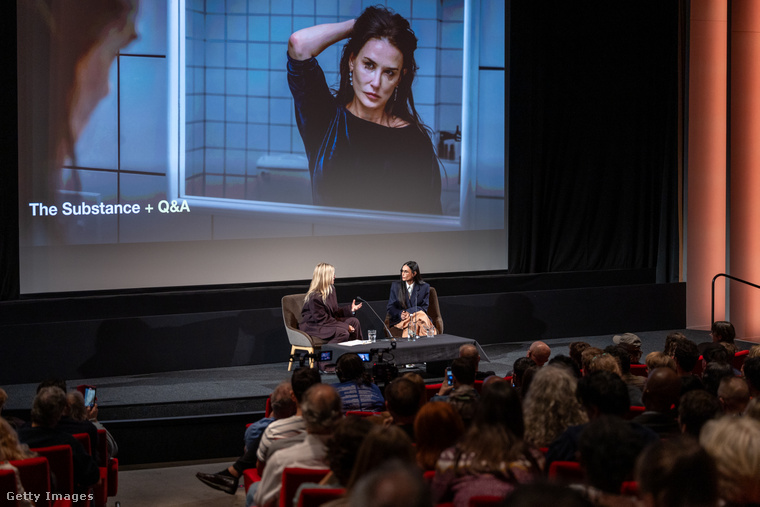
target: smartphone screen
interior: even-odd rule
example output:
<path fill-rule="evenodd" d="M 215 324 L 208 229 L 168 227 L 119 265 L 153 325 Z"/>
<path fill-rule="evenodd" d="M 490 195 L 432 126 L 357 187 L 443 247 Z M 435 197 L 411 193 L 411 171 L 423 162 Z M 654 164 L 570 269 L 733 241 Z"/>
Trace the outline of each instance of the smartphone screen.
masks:
<path fill-rule="evenodd" d="M 85 406 L 89 407 L 93 407 L 95 403 L 95 400 L 96 390 L 97 389 L 89 387 L 85 388 L 84 398 Z"/>
<path fill-rule="evenodd" d="M 448 386 L 452 386 L 453 384 L 453 376 L 450 369 L 448 367 L 446 370 L 446 381 Z"/>

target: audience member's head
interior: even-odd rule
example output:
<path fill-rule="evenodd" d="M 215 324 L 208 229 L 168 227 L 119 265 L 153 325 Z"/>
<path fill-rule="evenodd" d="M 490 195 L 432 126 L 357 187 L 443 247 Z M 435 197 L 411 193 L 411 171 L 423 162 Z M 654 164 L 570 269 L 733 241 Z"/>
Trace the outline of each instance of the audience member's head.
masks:
<path fill-rule="evenodd" d="M 297 403 L 301 404 L 304 393 L 313 385 L 321 383 L 321 378 L 317 369 L 315 368 L 302 367 L 295 370 L 291 377 L 291 387 Z"/>
<path fill-rule="evenodd" d="M 516 388 L 521 388 L 522 386 L 525 371 L 531 367 L 535 367 L 536 365 L 535 361 L 527 357 L 521 357 L 514 362 L 512 380 L 512 385 Z"/>
<path fill-rule="evenodd" d="M 19 460 L 35 456 L 35 453 L 31 452 L 27 445 L 20 443 L 16 432 L 5 419 L 0 418 L 0 461 L 11 460 Z"/>
<path fill-rule="evenodd" d="M 750 399 L 749 389 L 747 383 L 743 378 L 732 376 L 721 378 L 717 392 L 717 395 L 723 408 L 723 412 L 727 415 L 739 415 L 743 414 Z"/>
<path fill-rule="evenodd" d="M 749 350 L 749 352 L 745 359 L 756 357 L 760 357 L 760 345 L 753 345 Z"/>
<path fill-rule="evenodd" d="M 580 434 L 578 445 L 581 466 L 585 471 L 587 479 L 590 485 L 607 493 L 619 494 L 623 482 L 632 478 L 636 460 L 646 444 L 642 436 L 638 433 L 623 418 L 607 415 L 603 415 L 589 422 Z"/>
<path fill-rule="evenodd" d="M 434 470 L 436 462 L 442 451 L 454 445 L 463 434 L 465 430 L 464 423 L 457 410 L 448 402 L 427 402 L 420 410 L 415 418 L 414 429 L 416 442 L 417 463 L 424 470 Z"/>
<path fill-rule="evenodd" d="M 749 387 L 751 396 L 755 397 L 760 395 L 760 357 L 746 358 L 742 367 L 743 375 Z"/>
<path fill-rule="evenodd" d="M 34 399 L 31 410 L 31 421 L 34 426 L 48 428 L 52 428 L 56 426 L 67 406 L 66 396 L 64 391 L 60 387 L 52 386 L 48 386 L 40 389 Z"/>
<path fill-rule="evenodd" d="M 48 387 L 57 387 L 64 391 L 64 393 L 68 391 L 66 381 L 62 379 L 55 378 L 53 379 L 48 379 L 44 380 L 38 384 L 36 392 L 39 393 L 43 388 Z"/>
<path fill-rule="evenodd" d="M 527 353 L 527 357 L 533 359 L 537 366 L 541 367 L 547 362 L 551 354 L 551 349 L 545 342 L 541 341 L 535 341 L 530 345 Z"/>
<path fill-rule="evenodd" d="M 87 412 L 84 401 L 83 394 L 75 390 L 67 393 L 68 414 L 74 421 L 83 421 L 87 420 Z"/>
<path fill-rule="evenodd" d="M 459 350 L 459 357 L 465 357 L 471 359 L 474 363 L 477 372 L 479 364 L 481 358 L 478 351 L 476 346 L 472 344 L 463 344 Z"/>
<path fill-rule="evenodd" d="M 690 375 L 696 366 L 699 359 L 699 352 L 697 344 L 690 340 L 684 338 L 676 341 L 673 351 L 673 358 L 675 361 L 679 375 Z"/>
<path fill-rule="evenodd" d="M 290 381 L 284 381 L 279 384 L 275 388 L 270 396 L 270 401 L 272 413 L 274 419 L 281 419 L 293 416 L 296 412 L 297 408 L 293 391 Z"/>
<path fill-rule="evenodd" d="M 636 335 L 632 333 L 625 333 L 620 335 L 615 335 L 613 338 L 613 343 L 622 347 L 630 355 L 630 364 L 638 364 L 642 354 L 641 345 L 641 339 Z"/>
<path fill-rule="evenodd" d="M 642 396 L 642 401 L 647 410 L 663 413 L 668 413 L 673 405 L 677 404 L 679 400 L 681 389 L 681 382 L 677 373 L 671 369 L 666 367 L 664 368 L 657 368 L 650 373 L 647 379 Z"/>
<path fill-rule="evenodd" d="M 335 372 L 340 383 L 352 381 L 368 385 L 371 384 L 371 379 L 369 374 L 365 368 L 363 362 L 358 354 L 354 353 L 345 353 L 339 357 L 336 365 Z"/>
<path fill-rule="evenodd" d="M 420 408 L 420 400 L 421 394 L 418 385 L 413 381 L 405 377 L 400 377 L 393 380 L 385 389 L 384 393 L 386 401 L 386 407 L 397 424 L 412 423 L 416 414 Z"/>
<path fill-rule="evenodd" d="M 677 369 L 675 361 L 672 357 L 663 352 L 659 351 L 655 351 L 648 353 L 645 359 L 645 363 L 647 367 L 647 371 L 650 372 L 656 368 L 663 367 L 668 367 L 672 369 L 677 372 Z"/>
<path fill-rule="evenodd" d="M 579 369 L 583 368 L 582 354 L 584 350 L 592 346 L 586 342 L 571 342 L 569 345 L 569 355 L 572 360 L 576 363 Z"/>
<path fill-rule="evenodd" d="M 351 492 L 348 503 L 349 507 L 432 507 L 432 502 L 429 490 L 422 477 L 419 468 L 399 460 L 392 460 L 385 463 L 362 478 Z"/>
<path fill-rule="evenodd" d="M 558 366 L 562 366 L 568 368 L 573 374 L 576 378 L 576 379 L 581 377 L 581 373 L 580 368 L 569 356 L 563 355 L 557 355 L 548 361 L 547 365 Z"/>
<path fill-rule="evenodd" d="M 724 342 L 733 344 L 736 334 L 735 329 L 732 323 L 727 321 L 717 321 L 712 324 L 710 334 L 712 338 L 713 342 Z"/>
<path fill-rule="evenodd" d="M 589 374 L 598 371 L 608 371 L 614 373 L 619 376 L 622 376 L 622 373 L 619 361 L 615 356 L 604 353 L 595 357 L 588 363 L 587 374 Z"/>
<path fill-rule="evenodd" d="M 467 385 L 471 386 L 475 384 L 476 364 L 470 357 L 458 357 L 451 362 L 451 372 L 454 379 L 454 385 Z"/>
<path fill-rule="evenodd" d="M 718 474 L 718 492 L 720 497 L 730 504 L 743 505 L 747 504 L 760 503 L 760 422 L 749 417 L 723 417 L 707 422 L 700 433 L 700 443 L 707 452 L 716 462 Z"/>
<path fill-rule="evenodd" d="M 705 364 L 712 362 L 724 363 L 729 364 L 729 354 L 725 347 L 724 347 L 719 343 L 708 343 L 704 348 L 702 352 L 703 360 Z"/>
<path fill-rule="evenodd" d="M 760 421 L 760 398 L 752 398 L 748 404 L 744 414 L 745 416 L 753 418 Z"/>
<path fill-rule="evenodd" d="M 663 352 L 667 355 L 672 357 L 673 356 L 676 344 L 680 340 L 687 339 L 683 333 L 677 332 L 672 332 L 666 336 Z"/>
<path fill-rule="evenodd" d="M 564 366 L 547 365 L 537 371 L 524 402 L 525 440 L 537 447 L 547 446 L 570 426 L 587 422 L 587 416 L 575 395 L 578 379 Z"/>
<path fill-rule="evenodd" d="M 732 366 L 727 363 L 711 362 L 706 365 L 702 374 L 702 381 L 707 391 L 717 396 L 717 391 L 721 380 L 725 377 L 730 377 L 734 375 Z"/>
<path fill-rule="evenodd" d="M 638 458 L 635 471 L 635 477 L 645 506 L 650 507 L 716 507 L 718 498 L 717 482 L 715 462 L 698 443 L 695 439 L 681 437 L 673 439 L 658 441 L 647 447 Z"/>
<path fill-rule="evenodd" d="M 525 398 L 528 392 L 535 375 L 540 368 L 537 366 L 530 366 L 523 374 L 522 383 L 519 392 L 521 398 Z"/>
<path fill-rule="evenodd" d="M 342 415 L 342 406 L 341 399 L 337 391 L 332 386 L 320 383 L 312 386 L 304 393 L 301 408 L 307 432 L 314 434 L 330 434 Z"/>
<path fill-rule="evenodd" d="M 354 467 L 346 486 L 347 490 L 352 490 L 359 480 L 370 472 L 383 464 L 388 460 L 397 459 L 409 464 L 414 464 L 414 454 L 412 442 L 405 432 L 397 426 L 387 426 L 375 425 L 369 432 L 360 446 L 356 458 Z"/>
<path fill-rule="evenodd" d="M 544 480 L 533 481 L 535 482 L 517 484 L 515 488 L 506 498 L 505 506 L 514 507 L 532 507 L 554 505 L 565 507 L 593 507 L 594 505 L 591 501 L 587 499 L 579 492 L 568 486 Z"/>
<path fill-rule="evenodd" d="M 420 393 L 420 406 L 424 405 L 427 401 L 426 386 L 424 379 L 419 373 L 413 372 L 406 372 L 401 376 L 410 380 L 417 385 L 418 389 Z"/>
<path fill-rule="evenodd" d="M 590 346 L 585 349 L 581 355 L 583 372 L 584 376 L 588 374 L 589 365 L 593 359 L 604 354 L 603 350 L 599 348 Z"/>
<path fill-rule="evenodd" d="M 631 363 L 630 356 L 626 350 L 622 346 L 618 345 L 611 345 L 604 348 L 605 354 L 609 355 L 615 358 L 618 362 L 619 368 L 620 366 L 621 375 L 625 375 L 630 373 L 630 369 Z"/>
<path fill-rule="evenodd" d="M 682 433 L 698 438 L 701 430 L 705 423 L 710 420 L 722 415 L 722 409 L 718 397 L 704 390 L 703 389 L 689 391 L 681 396 L 678 407 L 678 421 L 681 427 Z"/>
<path fill-rule="evenodd" d="M 0 389 L 0 413 L 2 413 L 2 410 L 8 398 L 6 391 L 1 388 Z"/>
<path fill-rule="evenodd" d="M 331 437 L 327 442 L 327 459 L 329 467 L 339 484 L 344 488 L 347 484 L 353 469 L 358 451 L 364 439 L 374 426 L 368 419 L 355 416 L 348 416 L 341 419 L 336 425 Z"/>
<path fill-rule="evenodd" d="M 577 382 L 576 395 L 579 401 L 586 411 L 590 421 L 603 414 L 623 417 L 627 414 L 630 404 L 630 399 L 627 386 L 618 374 L 607 371 L 597 371 L 583 377 Z"/>

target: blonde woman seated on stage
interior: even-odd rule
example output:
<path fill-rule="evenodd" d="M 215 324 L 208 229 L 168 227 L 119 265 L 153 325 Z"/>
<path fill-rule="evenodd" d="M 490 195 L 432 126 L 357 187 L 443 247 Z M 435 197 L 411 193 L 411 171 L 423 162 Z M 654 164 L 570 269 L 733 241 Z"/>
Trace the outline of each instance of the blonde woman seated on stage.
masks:
<path fill-rule="evenodd" d="M 401 337 L 408 337 L 410 328 L 413 329 L 415 335 L 437 334 L 437 330 L 426 313 L 429 307 L 429 297 L 430 285 L 424 282 L 421 277 L 418 264 L 414 261 L 409 261 L 402 266 L 401 273 L 401 280 L 392 283 L 389 300 L 387 306 L 387 311 L 389 318 L 390 326 L 395 329 L 401 330 Z"/>

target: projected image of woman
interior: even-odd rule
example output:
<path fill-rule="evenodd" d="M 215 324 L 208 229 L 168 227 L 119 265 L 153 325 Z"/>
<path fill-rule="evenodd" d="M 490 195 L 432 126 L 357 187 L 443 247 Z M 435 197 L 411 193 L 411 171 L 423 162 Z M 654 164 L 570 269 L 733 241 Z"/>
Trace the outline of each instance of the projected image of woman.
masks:
<path fill-rule="evenodd" d="M 299 328 L 311 336 L 329 342 L 334 343 L 357 339 L 362 340 L 361 326 L 358 319 L 352 316 L 354 312 L 362 307 L 362 303 L 356 304 L 354 299 L 350 305 L 339 306 L 334 285 L 335 275 L 335 269 L 331 264 L 321 263 L 315 267 L 312 280 L 304 301 Z"/>
<path fill-rule="evenodd" d="M 416 335 L 426 335 L 428 330 L 433 334 L 438 334 L 427 313 L 429 306 L 429 297 L 430 285 L 422 280 L 418 264 L 414 261 L 409 261 L 401 267 L 401 280 L 392 282 L 389 300 L 387 304 L 387 311 L 391 328 L 401 331 L 401 336 L 408 337 L 410 328 L 414 330 Z"/>
<path fill-rule="evenodd" d="M 441 214 L 441 179 L 439 165 L 427 127 L 422 123 L 414 105 L 412 86 L 417 68 L 414 56 L 418 41 L 407 19 L 382 7 L 368 7 L 356 20 L 318 25 L 297 31 L 290 36 L 288 47 L 288 81 L 295 105 L 297 123 L 307 154 L 311 176 L 313 201 L 316 205 L 393 211 L 409 213 Z M 337 92 L 331 93 L 316 58 L 326 48 L 348 37 L 340 62 L 340 83 Z"/>

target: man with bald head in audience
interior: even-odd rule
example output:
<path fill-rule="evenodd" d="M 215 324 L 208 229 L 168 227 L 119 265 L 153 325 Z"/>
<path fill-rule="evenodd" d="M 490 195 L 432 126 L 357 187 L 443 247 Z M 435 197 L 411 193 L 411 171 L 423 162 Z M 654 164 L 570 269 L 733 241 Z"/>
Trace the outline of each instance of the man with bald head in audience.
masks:
<path fill-rule="evenodd" d="M 473 344 L 463 344 L 459 350 L 459 357 L 470 358 L 474 362 L 476 371 L 475 378 L 477 380 L 485 380 L 486 378 L 495 374 L 495 372 L 491 371 L 487 371 L 481 372 L 479 369 L 479 365 L 481 358 L 478 351 L 476 346 Z"/>
<path fill-rule="evenodd" d="M 548 360 L 551 354 L 551 350 L 549 346 L 542 341 L 536 341 L 531 344 L 527 353 L 527 357 L 531 359 L 535 362 L 538 367 L 542 367 Z"/>
<path fill-rule="evenodd" d="M 645 412 L 634 418 L 633 422 L 649 428 L 658 434 L 659 438 L 668 438 L 679 435 L 681 430 L 676 417 L 676 412 L 671 408 L 677 404 L 680 397 L 681 387 L 681 380 L 677 373 L 668 367 L 660 367 L 650 371 L 642 397 L 645 408 Z"/>
<path fill-rule="evenodd" d="M 718 398 L 723 409 L 724 414 L 729 415 L 742 415 L 744 412 L 750 399 L 750 394 L 748 385 L 746 381 L 739 377 L 724 377 L 720 382 L 717 393 Z"/>

